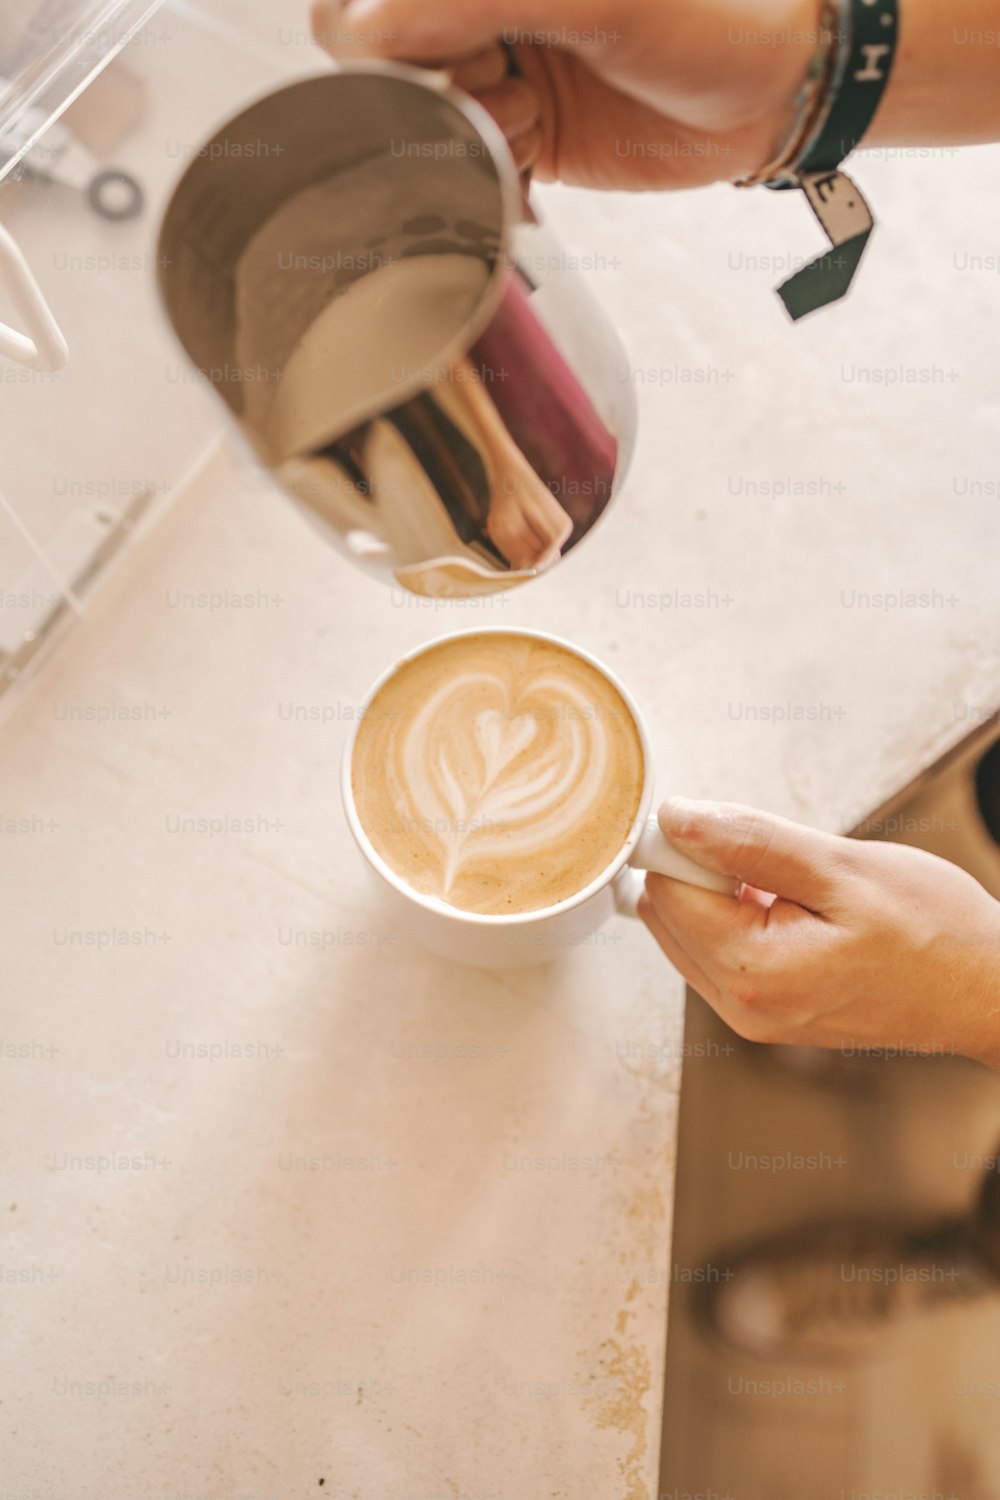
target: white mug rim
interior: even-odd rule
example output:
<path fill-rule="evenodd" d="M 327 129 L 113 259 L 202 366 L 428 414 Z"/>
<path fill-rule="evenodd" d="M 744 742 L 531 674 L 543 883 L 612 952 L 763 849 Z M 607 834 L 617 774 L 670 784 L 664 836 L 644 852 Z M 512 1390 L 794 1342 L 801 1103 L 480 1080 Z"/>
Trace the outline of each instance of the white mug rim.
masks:
<path fill-rule="evenodd" d="M 574 642 L 544 630 L 509 626 L 472 627 L 439 637 L 408 651 L 380 676 L 367 695 L 345 743 L 341 769 L 341 791 L 343 806 L 353 838 L 369 864 L 394 890 L 424 910 L 464 926 L 499 931 L 516 926 L 534 925 L 573 912 L 613 884 L 627 865 L 646 827 L 654 790 L 650 738 L 643 715 L 626 687 L 600 658 Z M 643 756 L 644 778 L 639 808 L 629 834 L 614 860 L 580 892 L 557 904 L 521 913 L 487 914 L 469 912 L 413 889 L 382 857 L 372 843 L 357 812 L 353 790 L 353 763 L 358 737 L 367 712 L 382 689 L 410 663 L 451 642 L 482 637 L 508 636 L 537 640 L 561 648 L 594 668 L 618 693 L 631 716 L 639 736 Z"/>

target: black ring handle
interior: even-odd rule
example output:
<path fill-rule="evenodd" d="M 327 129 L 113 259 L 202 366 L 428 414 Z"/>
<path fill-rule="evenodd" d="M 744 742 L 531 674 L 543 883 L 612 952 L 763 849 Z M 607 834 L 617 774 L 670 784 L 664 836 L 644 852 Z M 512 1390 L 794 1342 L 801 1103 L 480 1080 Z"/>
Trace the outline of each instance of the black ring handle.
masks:
<path fill-rule="evenodd" d="M 96 174 L 87 187 L 86 194 L 87 200 L 93 210 L 104 219 L 116 222 L 131 220 L 139 216 L 144 208 L 144 192 L 138 180 L 130 174 L 120 169 L 107 169 Z M 122 188 L 124 193 L 119 202 L 119 192 Z"/>

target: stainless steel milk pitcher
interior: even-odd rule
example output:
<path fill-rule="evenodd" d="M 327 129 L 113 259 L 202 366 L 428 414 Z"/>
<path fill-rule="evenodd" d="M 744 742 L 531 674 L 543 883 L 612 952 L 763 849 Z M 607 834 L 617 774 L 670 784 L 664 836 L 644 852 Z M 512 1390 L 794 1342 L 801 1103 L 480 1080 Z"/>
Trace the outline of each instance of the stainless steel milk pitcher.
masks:
<path fill-rule="evenodd" d="M 500 130 L 482 107 L 439 76 L 402 65 L 377 63 L 298 82 L 251 105 L 194 155 L 172 197 L 162 226 L 158 263 L 163 302 L 183 349 L 224 400 L 263 464 L 340 550 L 371 575 L 421 596 L 468 597 L 512 588 L 547 571 L 592 531 L 620 487 L 635 440 L 636 402 L 621 343 L 562 248 L 535 215 Z"/>

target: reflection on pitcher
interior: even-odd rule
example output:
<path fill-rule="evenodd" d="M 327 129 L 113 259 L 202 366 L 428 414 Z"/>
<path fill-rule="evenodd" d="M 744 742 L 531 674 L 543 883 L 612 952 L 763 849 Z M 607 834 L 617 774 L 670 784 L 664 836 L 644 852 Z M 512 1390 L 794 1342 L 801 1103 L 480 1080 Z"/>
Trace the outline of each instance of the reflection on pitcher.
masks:
<path fill-rule="evenodd" d="M 161 238 L 161 281 L 167 310 L 187 352 L 204 373 L 224 372 L 216 386 L 262 461 L 333 542 L 365 571 L 418 594 L 439 597 L 490 594 L 546 573 L 590 531 L 611 501 L 629 464 L 635 428 L 635 392 L 614 377 L 623 357 L 619 341 L 525 197 L 504 142 L 489 116 L 456 90 L 435 91 L 414 70 L 387 66 L 310 80 L 261 101 L 231 123 L 186 171 L 170 205 Z M 278 142 L 282 151 L 246 165 L 237 149 L 244 137 Z M 399 140 L 435 144 L 434 156 L 401 159 Z M 277 373 L 267 380 L 233 381 L 226 372 L 259 369 Z"/>
<path fill-rule="evenodd" d="M 279 467 L 281 481 L 344 536 L 357 562 L 381 568 L 390 559 L 396 580 L 414 593 L 435 595 L 467 591 L 485 571 L 492 589 L 502 582 L 511 586 L 546 571 L 596 522 L 612 495 L 618 445 L 541 325 L 531 317 L 519 279 L 511 279 L 497 317 L 471 353 L 432 379 L 418 396 L 327 445 L 286 459 Z M 536 378 L 541 369 L 547 400 L 538 403 Z"/>

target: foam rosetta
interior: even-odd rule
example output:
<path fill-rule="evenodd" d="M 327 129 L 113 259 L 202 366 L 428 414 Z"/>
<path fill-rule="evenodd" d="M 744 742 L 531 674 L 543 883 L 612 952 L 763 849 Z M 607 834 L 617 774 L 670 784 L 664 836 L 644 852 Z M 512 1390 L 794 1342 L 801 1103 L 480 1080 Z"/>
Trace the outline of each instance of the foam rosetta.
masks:
<path fill-rule="evenodd" d="M 545 909 L 579 893 L 613 863 L 632 829 L 640 805 L 644 776 L 643 751 L 634 720 L 617 691 L 595 668 L 559 646 L 525 636 L 485 635 L 446 642 L 404 666 L 376 696 L 360 728 L 353 761 L 353 791 L 359 817 L 371 841 L 386 863 L 415 890 L 473 913 L 500 915 Z"/>

